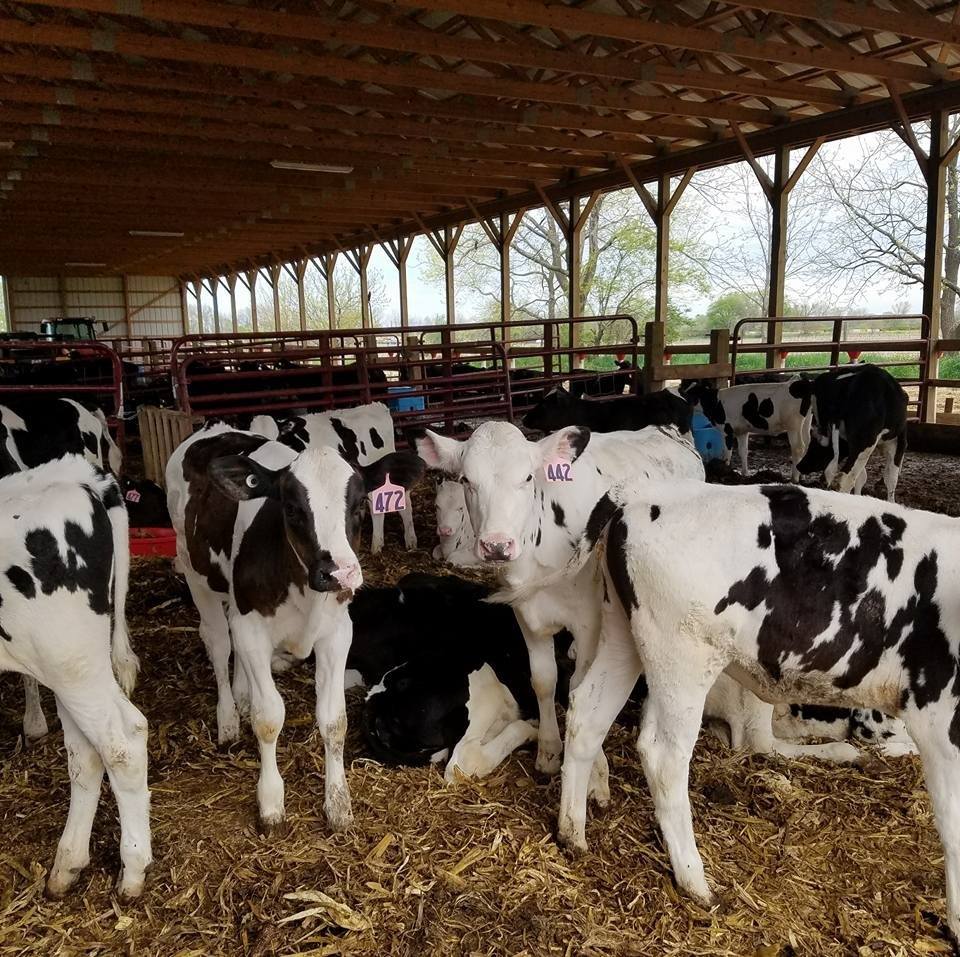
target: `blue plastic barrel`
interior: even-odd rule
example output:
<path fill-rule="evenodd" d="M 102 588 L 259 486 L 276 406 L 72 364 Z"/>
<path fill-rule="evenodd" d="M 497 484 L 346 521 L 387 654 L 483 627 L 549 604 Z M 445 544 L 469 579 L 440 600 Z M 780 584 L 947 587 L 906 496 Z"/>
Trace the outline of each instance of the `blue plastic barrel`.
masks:
<path fill-rule="evenodd" d="M 397 395 L 397 398 L 388 398 L 387 403 L 389 410 L 396 412 L 423 411 L 425 407 L 424 395 L 402 395 L 405 393 L 411 393 L 415 388 L 411 386 L 394 386 L 387 389 L 388 395 Z"/>
<path fill-rule="evenodd" d="M 695 445 L 705 464 L 714 459 L 723 459 L 725 452 L 725 445 L 723 432 L 718 428 L 712 425 L 707 417 L 696 411 L 692 418 L 692 432 Z"/>

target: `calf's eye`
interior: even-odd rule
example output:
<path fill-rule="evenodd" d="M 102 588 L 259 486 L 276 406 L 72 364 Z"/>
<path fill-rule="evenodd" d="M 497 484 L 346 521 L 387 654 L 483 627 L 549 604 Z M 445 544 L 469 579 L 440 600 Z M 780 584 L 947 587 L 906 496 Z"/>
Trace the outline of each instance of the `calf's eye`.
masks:
<path fill-rule="evenodd" d="M 525 481 L 528 483 L 532 481 L 533 477 L 532 473 L 529 475 L 528 475 Z"/>

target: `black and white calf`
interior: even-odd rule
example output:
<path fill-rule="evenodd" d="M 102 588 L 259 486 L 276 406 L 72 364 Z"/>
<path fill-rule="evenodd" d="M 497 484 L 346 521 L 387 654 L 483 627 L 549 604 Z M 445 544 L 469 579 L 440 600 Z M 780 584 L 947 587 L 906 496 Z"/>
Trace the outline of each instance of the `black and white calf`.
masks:
<path fill-rule="evenodd" d="M 901 718 L 919 750 L 944 850 L 949 928 L 960 936 L 960 684 L 959 520 L 881 502 L 792 486 L 723 487 L 678 481 L 629 483 L 599 501 L 569 572 L 573 574 L 600 539 L 605 540 L 602 564 L 610 601 L 602 603 L 602 635 L 596 656 L 574 693 L 568 716 L 559 827 L 563 842 L 585 849 L 585 812 L 592 767 L 607 731 L 642 668 L 650 691 L 637 744 L 678 884 L 705 904 L 713 901 L 695 841 L 687 790 L 688 766 L 707 692 L 723 671 L 769 701 L 798 699 L 824 705 L 876 709 Z M 696 542 L 696 548 L 678 549 L 677 542 Z"/>
<path fill-rule="evenodd" d="M 706 380 L 688 380 L 680 384 L 680 390 L 691 406 L 700 410 L 713 425 L 723 430 L 726 444 L 725 462 L 730 464 L 733 447 L 737 443 L 742 475 L 749 475 L 748 460 L 749 435 L 753 434 L 770 435 L 787 434 L 791 455 L 793 481 L 798 481 L 800 473 L 798 466 L 809 443 L 812 418 L 812 380 L 798 375 L 786 381 L 732 386 L 719 390 Z"/>
<path fill-rule="evenodd" d="M 652 426 L 674 426 L 682 433 L 690 432 L 692 411 L 688 403 L 680 396 L 668 389 L 644 395 L 622 396 L 605 400 L 585 399 L 569 393 L 560 385 L 545 394 L 543 399 L 523 417 L 523 425 L 530 430 L 553 431 L 571 425 L 583 426 L 594 432 L 606 433 L 615 431 L 636 430 Z"/>
<path fill-rule="evenodd" d="M 280 416 L 258 415 L 251 421 L 250 430 L 280 442 L 299 452 L 309 448 L 329 447 L 337 449 L 341 456 L 352 464 L 369 465 L 387 454 L 395 452 L 394 425 L 388 406 L 378 402 L 332 412 L 310 413 L 298 416 Z M 410 551 L 417 547 L 412 503 L 408 497 L 405 508 L 399 513 L 403 526 L 405 547 Z M 375 554 L 381 551 L 384 540 L 384 513 L 371 515 L 373 528 L 371 551 Z"/>
<path fill-rule="evenodd" d="M 59 398 L 32 398 L 27 401 L 12 402 L 0 405 L 0 476 L 11 475 L 72 454 L 82 455 L 86 460 L 117 475 L 121 466 L 120 451 L 109 432 L 104 415 L 100 410 L 91 411 L 71 399 Z M 37 681 L 25 673 L 22 679 L 25 695 L 23 727 L 26 741 L 34 741 L 48 734 L 48 725 L 42 709 Z"/>
<path fill-rule="evenodd" d="M 454 577 L 414 574 L 403 577 L 396 588 L 361 589 L 351 606 L 355 636 L 347 663 L 371 689 L 364 704 L 364 732 L 373 756 L 390 765 L 419 765 L 447 760 L 446 777 L 451 780 L 456 769 L 469 776 L 485 776 L 521 745 L 536 738 L 536 699 L 532 690 L 527 652 L 513 612 L 505 606 L 484 603 L 489 587 Z M 450 637 L 450 620 L 458 621 L 456 640 Z"/>
<path fill-rule="evenodd" d="M 889 757 L 898 757 L 916 752 L 916 748 L 901 719 L 891 717 L 876 709 L 846 708 L 818 705 L 794 705 L 777 705 L 774 710 L 773 728 L 776 735 L 786 740 L 801 741 L 809 738 L 848 739 L 876 747 L 880 754 Z"/>
<path fill-rule="evenodd" d="M 467 509 L 477 537 L 476 556 L 499 569 L 502 582 L 510 586 L 531 585 L 532 594 L 513 606 L 529 652 L 533 688 L 538 700 L 539 722 L 537 768 L 554 774 L 560 767 L 561 742 L 555 704 L 557 674 L 553 635 L 565 626 L 573 635 L 577 653 L 573 687 L 593 657 L 599 630 L 599 585 L 592 570 L 586 569 L 574 580 L 538 590 L 537 585 L 552 570 L 564 568 L 588 520 L 593 504 L 615 483 L 631 477 L 704 479 L 703 462 L 691 443 L 672 429 L 652 428 L 639 431 L 593 435 L 586 429 L 571 426 L 534 443 L 525 439 L 519 429 L 507 423 L 490 421 L 480 425 L 470 438 L 462 442 L 427 431 L 416 440 L 417 451 L 429 466 L 460 477 L 465 489 Z M 601 801 L 607 798 L 606 763 L 600 754 L 592 793 Z"/>
<path fill-rule="evenodd" d="M 866 464 L 879 444 L 884 454 L 884 481 L 888 501 L 893 501 L 906 446 L 907 394 L 896 380 L 885 370 L 870 364 L 858 364 L 849 368 L 824 373 L 814 381 L 814 414 L 817 422 L 814 439 L 798 467 L 801 473 L 823 472 L 828 487 L 835 487 L 842 492 L 860 493 L 866 481 Z"/>
<path fill-rule="evenodd" d="M 109 432 L 102 410 L 90 411 L 72 399 L 62 398 L 31 398 L 25 401 L 10 402 L 0 405 L 0 475 L 6 475 L 48 462 L 67 454 L 80 454 L 91 462 L 118 475 L 122 464 L 120 451 Z"/>
<path fill-rule="evenodd" d="M 120 856 L 123 865 L 118 889 L 128 897 L 140 894 L 151 858 L 146 720 L 126 696 L 135 682 L 138 662 L 130 647 L 124 616 L 129 567 L 127 517 L 115 479 L 74 454 L 0 479 L 0 671 L 15 671 L 53 690 L 64 734 L 71 786 L 69 813 L 47 885 L 54 897 L 65 892 L 88 863 L 91 830 L 99 800 L 102 777 L 105 769 L 118 804 L 121 825 Z"/>
<path fill-rule="evenodd" d="M 218 689 L 218 741 L 234 741 L 240 732 L 237 705 L 230 683 L 229 664 L 232 644 L 238 685 L 248 694 L 251 725 L 259 743 L 261 767 L 257 793 L 261 821 L 269 828 L 284 818 L 284 785 L 277 766 L 276 747 L 286 712 L 271 673 L 271 659 L 277 651 L 301 660 L 314 651 L 316 663 L 316 719 L 325 743 L 325 811 L 332 829 L 342 829 L 353 819 L 343 762 L 345 732 L 344 671 L 352 634 L 347 602 L 362 582 L 361 568 L 350 542 L 357 532 L 366 493 L 382 485 L 388 472 L 393 483 L 406 487 L 421 477 L 424 465 L 410 453 L 392 453 L 366 466 L 350 465 L 335 448 L 312 446 L 301 452 L 257 434 L 215 424 L 188 438 L 172 455 L 166 470 L 169 509 L 177 537 L 177 554 L 201 618 L 200 634 L 214 668 Z"/>

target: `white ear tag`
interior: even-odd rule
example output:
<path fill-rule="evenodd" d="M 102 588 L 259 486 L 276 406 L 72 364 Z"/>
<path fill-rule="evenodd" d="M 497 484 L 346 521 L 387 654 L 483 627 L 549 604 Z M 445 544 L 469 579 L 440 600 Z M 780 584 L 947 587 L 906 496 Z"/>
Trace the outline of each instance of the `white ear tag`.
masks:
<path fill-rule="evenodd" d="M 389 473 L 386 473 L 384 484 L 369 493 L 373 514 L 384 514 L 404 510 L 406 506 L 404 487 L 391 483 Z"/>
<path fill-rule="evenodd" d="M 545 463 L 544 469 L 545 477 L 548 482 L 573 482 L 571 463 L 557 457 Z"/>

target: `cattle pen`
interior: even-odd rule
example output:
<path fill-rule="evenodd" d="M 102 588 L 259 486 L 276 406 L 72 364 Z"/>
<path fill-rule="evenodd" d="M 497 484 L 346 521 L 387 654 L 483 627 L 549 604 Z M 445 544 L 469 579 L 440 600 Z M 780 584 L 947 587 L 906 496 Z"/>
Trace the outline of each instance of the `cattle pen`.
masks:
<path fill-rule="evenodd" d="M 121 561 L 98 584 L 85 529 L 66 520 L 60 565 L 35 547 L 33 570 L 0 559 L 0 661 L 19 659 L 19 675 L 0 674 L 0 954 L 391 955 L 858 957 L 960 953 L 960 874 L 949 875 L 959 841 L 930 802 L 930 766 L 847 729 L 861 756 L 855 765 L 737 747 L 733 725 L 708 710 L 688 774 L 694 832 L 716 903 L 698 903 L 684 891 L 640 737 L 646 688 L 627 701 L 605 741 L 610 800 L 587 805 L 586 850 L 571 849 L 562 812 L 568 773 L 546 773 L 543 689 L 528 621 L 515 603 L 530 709 L 515 695 L 503 711 L 526 735 L 488 774 L 443 774 L 450 746 L 419 762 L 384 757 L 366 694 L 386 693 L 393 665 L 346 693 L 345 763 L 353 823 L 335 831 L 325 799 L 339 722 L 320 718 L 324 658 L 295 663 L 285 634 L 259 677 L 238 656 L 234 575 L 247 534 L 260 584 L 293 557 L 275 613 L 309 591 L 354 600 L 352 587 L 328 588 L 347 568 L 317 538 L 321 508 L 304 492 L 320 573 L 290 528 L 290 468 L 313 452 L 310 416 L 327 416 L 352 471 L 345 500 L 329 510 L 346 542 L 356 477 L 393 488 L 376 463 L 396 450 L 394 480 L 417 453 L 433 470 L 406 490 L 416 547 L 387 514 L 384 550 L 351 540 L 367 588 L 402 593 L 404 576 L 450 576 L 486 591 L 504 583 L 501 560 L 525 540 L 475 533 L 467 565 L 442 561 L 446 519 L 434 512 L 440 483 L 457 480 L 467 526 L 480 495 L 444 441 L 468 440 L 489 422 L 513 424 L 531 449 L 552 439 L 526 424 L 543 403 L 591 403 L 598 421 L 633 399 L 682 395 L 687 424 L 643 418 L 636 433 L 686 434 L 693 406 L 732 452 L 737 414 L 754 440 L 751 473 L 708 462 L 708 484 L 806 491 L 788 481 L 794 449 L 770 433 L 777 391 L 791 391 L 810 431 L 817 381 L 845 382 L 865 365 L 884 368 L 902 410 L 873 431 L 841 473 L 874 500 L 885 496 L 872 448 L 889 444 L 882 478 L 899 506 L 960 517 L 960 0 L 288 0 L 2 0 L 0 21 L 0 517 L 20 518 L 4 480 L 72 452 L 106 468 L 114 447 L 80 406 L 97 409 L 123 456 L 119 478 L 136 547 L 125 618 L 142 671 L 130 699 L 146 720 L 153 862 L 140 898 L 121 897 L 116 876 L 130 848 L 108 786 L 93 826 L 89 862 L 59 900 L 46 892 L 59 842 L 83 841 L 85 772 L 50 684 L 16 643 L 17 602 L 108 590 L 123 574 Z M 598 623 L 609 629 L 610 586 L 619 579 L 608 550 L 623 511 L 600 531 L 552 497 L 553 466 L 584 452 L 559 443 L 543 462 L 536 549 L 551 531 L 569 552 L 593 536 Z M 230 506 L 198 496 L 198 471 L 166 472 L 177 446 L 219 421 L 245 433 L 246 477 Z M 224 682 L 195 583 L 220 575 L 237 704 L 247 686 L 238 741 L 222 733 Z M 283 703 L 273 741 L 284 821 L 265 824 L 263 797 L 270 729 L 257 695 L 274 680 Z M 558 620 L 550 701 L 564 727 L 586 643 L 564 650 Z M 960 699 L 960 633 L 940 591 L 941 606 L 912 626 L 951 635 L 944 692 Z M 870 580 L 893 604 L 898 518 L 875 501 L 888 578 Z M 415 631 L 463 642 L 473 622 L 444 602 Z M 259 482 L 284 474 L 261 512 L 278 516 L 278 536 L 243 525 Z M 395 434 L 347 429 L 337 413 L 382 402 Z M 739 409 L 686 398 L 690 380 L 706 397 L 740 385 L 759 390 Z M 198 546 L 187 536 L 229 512 L 226 547 Z M 475 675 L 494 666 L 466 671 L 456 713 L 469 738 Z M 30 679 L 40 678 L 45 737 L 29 735 Z M 675 553 L 709 552 L 716 512 Z M 844 425 L 819 443 L 840 461 L 856 430 Z M 30 415 L 55 399 L 72 400 L 66 424 Z M 494 479 L 492 499 L 508 500 L 527 470 Z M 203 467 L 225 497 L 224 456 Z M 769 547 L 772 529 L 761 524 L 743 551 Z M 890 180 L 878 184 L 878 155 L 891 156 Z M 172 487 L 190 501 L 179 528 Z M 824 567 L 851 542 L 824 544 Z M 829 470 L 801 486 L 837 486 Z"/>

